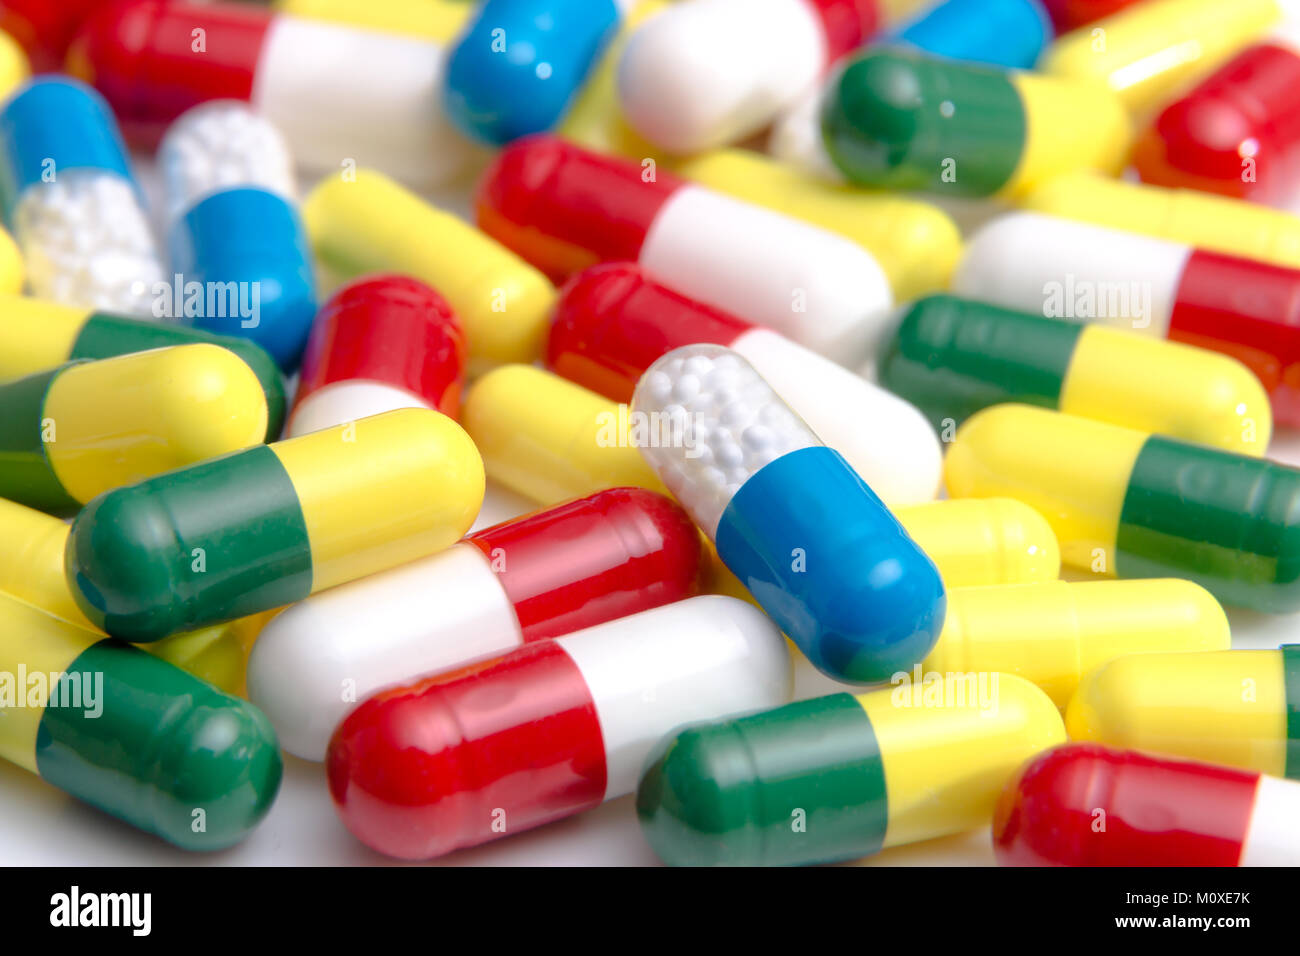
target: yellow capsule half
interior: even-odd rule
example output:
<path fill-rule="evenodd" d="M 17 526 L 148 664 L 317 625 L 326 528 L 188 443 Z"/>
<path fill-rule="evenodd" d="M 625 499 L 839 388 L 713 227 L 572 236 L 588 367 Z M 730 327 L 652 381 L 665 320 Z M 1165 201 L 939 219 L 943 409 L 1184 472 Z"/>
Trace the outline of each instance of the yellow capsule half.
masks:
<path fill-rule="evenodd" d="M 312 19 L 328 20 L 372 29 L 405 34 L 447 44 L 455 37 L 475 9 L 475 5 L 467 0 L 384 0 L 378 3 L 371 0 L 275 0 L 273 7 L 280 13 Z"/>
<path fill-rule="evenodd" d="M 993 585 L 1054 581 L 1060 574 L 1060 552 L 1056 538 L 1045 518 L 1027 504 L 1008 498 L 950 499 L 896 508 L 893 512 L 909 534 L 938 567 L 947 590 Z"/>
<path fill-rule="evenodd" d="M 25 267 L 19 248 L 8 232 L 0 227 L 0 292 L 9 293 L 18 293 L 22 290 L 25 279 Z"/>

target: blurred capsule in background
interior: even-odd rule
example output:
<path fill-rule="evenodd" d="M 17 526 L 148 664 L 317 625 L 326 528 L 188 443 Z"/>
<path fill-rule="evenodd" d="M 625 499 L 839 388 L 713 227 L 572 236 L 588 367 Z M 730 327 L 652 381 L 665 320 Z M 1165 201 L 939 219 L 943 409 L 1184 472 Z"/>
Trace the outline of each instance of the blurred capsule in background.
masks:
<path fill-rule="evenodd" d="M 0 194 L 7 222 L 22 252 L 31 294 L 66 304 L 148 315 L 154 314 L 155 299 L 164 279 L 163 268 L 114 118 L 103 99 L 83 83 L 48 75 L 26 83 L 0 107 Z"/>
<path fill-rule="evenodd" d="M 67 49 L 84 20 L 103 4 L 102 0 L 0 0 L 0 29 L 9 35 L 25 52 L 35 70 L 42 72 L 58 70 L 62 66 Z"/>
<path fill-rule="evenodd" d="M 881 42 L 890 45 L 912 47 L 932 55 L 962 61 L 986 63 L 1012 68 L 1031 68 L 1052 36 L 1052 24 L 1039 0 L 931 0 L 900 23 L 893 25 L 881 38 Z"/>
<path fill-rule="evenodd" d="M 38 706 L 32 706 L 33 684 L 26 686 L 26 706 L 8 707 L 0 729 L 0 755 L 77 798 L 186 850 L 218 850 L 243 841 L 269 810 L 281 784 L 282 762 L 274 731 L 260 711 L 151 655 L 47 614 L 5 594 L 0 594 L 0 670 L 7 674 L 42 675 L 50 682 Z M 195 826 L 201 808 L 203 825 Z"/>
<path fill-rule="evenodd" d="M 1098 20 L 1144 0 L 1040 0 L 1041 5 L 1049 17 L 1057 34 L 1062 34 Z"/>
<path fill-rule="evenodd" d="M 845 364 L 861 361 L 880 335 L 893 297 L 886 276 L 868 251 L 837 234 L 687 182 L 654 166 L 596 154 L 552 137 L 537 136 L 517 142 L 502 150 L 480 184 L 475 204 L 479 227 L 557 280 L 600 261 L 636 261 L 652 277 L 684 294 L 781 333 L 804 346 Z"/>
<path fill-rule="evenodd" d="M 1254 770 L 1279 777 L 1300 778 L 1300 645 L 1290 644 L 1274 650 L 1227 650 L 1217 653 L 1145 653 L 1117 658 L 1092 672 L 1080 685 L 1069 705 L 1066 718 L 1072 739 L 1171 755 Z"/>
<path fill-rule="evenodd" d="M 876 31 L 880 18 L 876 0 L 687 0 L 674 4 L 638 30 L 628 40 L 618 67 L 620 103 L 629 124 L 651 143 L 671 153 L 694 153 L 736 142 L 762 129 L 813 84 L 833 61 L 861 45 Z"/>
<path fill-rule="evenodd" d="M 295 179 L 290 154 L 277 129 L 242 102 L 225 100 L 203 104 L 183 114 L 168 130 L 157 153 L 168 204 L 166 233 L 171 267 L 183 289 L 184 309 L 171 318 L 215 333 L 249 338 L 266 349 L 286 371 L 296 367 L 316 311 L 316 295 L 309 243 L 297 211 Z M 195 304 L 190 292 L 193 284 L 202 298 Z"/>
<path fill-rule="evenodd" d="M 1260 380 L 1272 403 L 1273 417 L 1285 425 L 1300 423 L 1300 271 L 1172 240 L 1135 234 L 1123 227 L 1111 228 L 1033 213 L 1020 213 L 994 219 L 969 237 L 965 255 L 952 280 L 953 293 L 1010 309 L 1072 321 L 1100 323 L 1221 353 L 1238 359 Z M 1241 433 L 1242 442 L 1262 450 L 1269 436 L 1267 416 L 1252 414 L 1249 400 L 1244 408 L 1226 404 L 1221 414 L 1211 414 L 1198 426 L 1188 421 L 1180 427 L 1197 431 L 1176 436 L 1217 444 L 1230 436 L 1220 427 L 1238 413 L 1255 434 Z M 1226 384 L 1237 376 L 1229 375 L 1220 387 L 1223 398 L 1248 386 Z M 1133 408 L 1124 415 L 1147 414 L 1162 403 L 1148 397 L 1149 411 Z M 1127 381 L 1140 386 L 1148 368 Z M 1108 381 L 1112 397 L 1125 388 Z M 1202 374 L 1211 375 L 1211 367 L 1203 365 Z"/>
<path fill-rule="evenodd" d="M 1026 759 L 1066 740 L 1061 720 L 1050 700 L 1029 682 L 1008 674 L 969 673 L 882 689 L 860 695 L 836 694 L 751 715 L 688 726 L 665 737 L 648 758 L 637 792 L 637 811 L 645 837 L 662 860 L 672 865 L 742 866 L 808 864 L 854 859 L 891 847 L 986 826 L 1003 785 Z"/>
<path fill-rule="evenodd" d="M 879 381 L 924 411 L 937 430 L 957 425 L 982 408 L 1006 402 L 1034 404 L 1072 414 L 1206 444 L 1243 454 L 1263 456 L 1272 433 L 1272 411 L 1261 383 L 1248 368 L 1228 356 L 1119 329 L 1069 322 L 940 294 L 917 301 L 905 311 L 896 335 L 880 356 Z M 1006 260 L 1020 282 L 1029 279 L 1023 257 Z"/>
<path fill-rule="evenodd" d="M 558 638 L 527 644 L 509 653 L 413 684 L 382 691 L 350 712 L 330 741 L 326 767 L 331 797 L 346 827 L 366 845 L 390 856 L 411 860 L 428 859 L 567 817 L 632 791 L 646 755 L 663 735 L 679 725 L 745 711 L 775 707 L 789 700 L 793 675 L 786 644 L 775 625 L 754 607 L 728 597 L 701 596 L 604 623 Z"/>
<path fill-rule="evenodd" d="M 284 606 L 321 590 L 429 555 L 452 545 L 467 531 L 483 502 L 483 465 L 471 441 L 454 421 L 432 410 L 404 409 L 193 465 L 100 496 L 83 509 L 73 524 L 67 548 L 66 571 L 75 601 L 92 623 L 116 637 L 139 642 Z"/>
<path fill-rule="evenodd" d="M 947 491 L 955 497 L 1009 496 L 1019 498 L 1043 514 L 1056 530 L 1064 564 L 1096 574 L 1132 578 L 1177 577 L 1198 582 L 1224 603 L 1280 614 L 1300 610 L 1300 471 L 1272 462 L 1026 405 L 1000 405 L 978 412 L 960 428 L 944 462 Z"/>
<path fill-rule="evenodd" d="M 404 33 L 437 41 L 443 44 L 450 42 L 462 28 L 475 9 L 475 4 L 469 0 L 383 0 L 382 4 L 368 0 L 272 0 L 271 7 L 278 12 L 304 18 L 326 20 L 379 30 Z"/>
<path fill-rule="evenodd" d="M 498 363 L 530 362 L 539 357 L 555 290 L 546 277 L 515 254 L 456 215 L 436 208 L 374 170 L 359 170 L 351 182 L 332 176 L 318 184 L 303 204 L 303 213 L 317 259 L 334 278 L 347 279 L 377 272 L 401 273 L 422 280 L 442 295 L 463 325 L 469 350 L 469 375 L 480 375 Z"/>
<path fill-rule="evenodd" d="M 631 408 L 641 453 L 706 535 L 716 543 L 719 557 L 818 670 L 835 679 L 857 684 L 881 680 L 920 661 L 933 645 L 944 620 L 945 594 L 938 570 L 869 487 L 837 452 L 825 446 L 741 355 L 716 345 L 694 345 L 670 351 L 650 366 L 636 387 Z"/>
<path fill-rule="evenodd" d="M 323 760 L 331 733 L 353 705 L 379 689 L 693 596 L 698 592 L 704 569 L 699 534 L 685 513 L 667 498 L 641 489 L 624 488 L 607 490 L 483 530 L 437 555 L 314 595 L 282 612 L 262 631 L 249 664 L 250 698 L 268 713 L 286 749 L 308 760 Z"/>
<path fill-rule="evenodd" d="M 664 353 L 686 345 L 707 342 L 725 346 L 745 358 L 825 443 L 840 452 L 865 481 L 891 506 L 932 500 L 938 491 L 942 456 L 937 436 L 916 408 L 848 370 L 776 333 L 680 294 L 655 281 L 633 262 L 596 265 L 575 275 L 561 290 L 547 345 L 546 365 L 561 375 L 620 402 L 627 402 L 643 372 Z"/>
<path fill-rule="evenodd" d="M 454 418 L 458 415 L 467 351 L 464 333 L 449 305 L 437 292 L 419 280 L 393 274 L 363 278 L 345 285 L 324 303 L 310 333 L 287 433 L 292 437 L 398 408 L 415 407 L 432 408 Z"/>
<path fill-rule="evenodd" d="M 91 361 L 75 362 L 0 384 L 0 406 L 5 409 L 0 431 L 0 496 L 54 512 L 71 511 L 100 493 L 262 442 L 266 434 L 267 408 L 261 385 L 249 366 L 234 353 L 210 344 L 193 344 Z"/>
<path fill-rule="evenodd" d="M 300 18 L 237 2 L 196 3 L 166 0 L 127 0 L 104 6 L 86 22 L 69 52 L 68 71 L 94 84 L 115 109 L 130 140 L 151 147 L 170 123 L 191 107 L 214 99 L 246 100 L 283 134 L 297 163 L 320 172 L 371 166 L 420 187 L 435 184 L 458 174 L 468 157 L 468 146 L 441 114 L 440 96 L 445 56 L 441 45 L 424 39 L 326 21 Z"/>
<path fill-rule="evenodd" d="M 994 851 L 1000 865 L 1017 866 L 1294 866 L 1300 863 L 1300 783 L 1225 767 L 1073 742 L 1032 759 L 1008 785 L 998 803 L 993 827 Z"/>
<path fill-rule="evenodd" d="M 0 100 L 8 97 L 30 76 L 30 67 L 27 56 L 11 35 L 3 30 L 4 14 L 0 10 Z"/>
<path fill-rule="evenodd" d="M 164 347 L 197 344 L 217 345 L 238 355 L 258 377 L 267 405 L 267 438 L 278 438 L 285 419 L 285 383 L 277 367 L 266 351 L 248 339 L 215 335 L 185 326 L 150 321 L 15 295 L 0 293 L 0 380 L 22 377 L 78 359 L 103 359 Z"/>

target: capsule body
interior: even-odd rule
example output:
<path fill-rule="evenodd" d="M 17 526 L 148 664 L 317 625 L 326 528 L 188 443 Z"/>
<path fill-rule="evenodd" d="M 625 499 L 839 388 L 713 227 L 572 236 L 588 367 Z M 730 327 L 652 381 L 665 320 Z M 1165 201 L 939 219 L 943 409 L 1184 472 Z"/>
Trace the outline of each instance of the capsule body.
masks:
<path fill-rule="evenodd" d="M 404 859 L 427 859 L 569 816 L 631 791 L 646 754 L 662 735 L 681 723 L 780 705 L 790 698 L 791 672 L 788 651 L 776 627 L 756 609 L 727 597 L 705 596 L 646 611 L 551 640 L 529 644 L 505 655 L 375 695 L 352 712 L 333 735 L 326 763 L 330 792 L 344 824 L 368 846 Z"/>
<path fill-rule="evenodd" d="M 943 630 L 937 644 L 922 665 L 924 672 L 999 672 L 1016 674 L 1038 685 L 1058 707 L 1064 708 L 1086 673 L 1106 662 L 1130 654 L 1136 659 L 1161 651 L 1224 651 L 1230 644 L 1229 623 L 1220 605 L 1205 589 L 1190 581 L 1172 579 L 1116 581 L 1047 582 L 999 587 L 978 587 L 951 591 Z"/>
<path fill-rule="evenodd" d="M 332 732 L 356 701 L 386 687 L 676 601 L 698 594 L 703 567 L 699 535 L 687 516 L 672 502 L 647 490 L 610 489 L 478 532 L 440 554 L 317 594 L 283 611 L 262 631 L 249 664 L 250 698 L 270 716 L 286 749 L 306 759 L 322 761 Z"/>
<path fill-rule="evenodd" d="M 994 850 L 1001 866 L 1295 866 L 1300 860 L 1300 783 L 1210 764 L 1195 763 L 1079 742 L 1054 749 L 1027 764 L 1007 787 L 999 801 L 994 822 Z M 1105 827 L 1096 825 L 1104 813 Z"/>
<path fill-rule="evenodd" d="M 659 476 L 718 548 L 718 556 L 818 669 L 836 679 L 864 683 L 882 679 L 919 661 L 933 645 L 944 617 L 944 589 L 937 569 L 873 492 L 838 453 L 826 447 L 740 355 L 716 345 L 692 345 L 669 352 L 650 366 L 635 390 L 632 413 L 643 432 L 637 446 Z"/>
<path fill-rule="evenodd" d="M 1064 564 L 1118 578 L 1181 577 L 1200 583 L 1224 603 L 1281 614 L 1300 607 L 1300 472 L 1279 464 L 1024 405 L 1002 405 L 979 412 L 962 426 L 944 464 L 948 492 L 955 497 L 1013 496 L 1031 505 L 1052 523 L 1060 544 Z"/>
<path fill-rule="evenodd" d="M 101 0 L 62 0 L 57 5 L 44 0 L 6 0 L 0 7 L 0 28 L 17 42 L 30 58 L 33 68 L 41 72 L 55 71 L 61 68 L 67 50 L 82 22 L 99 4 Z"/>
<path fill-rule="evenodd" d="M 112 635 L 140 642 L 286 605 L 320 590 L 428 555 L 451 545 L 468 529 L 482 501 L 484 482 L 481 460 L 468 437 L 452 420 L 429 410 L 404 409 L 191 466 L 100 496 L 79 514 L 69 538 L 66 559 L 68 580 L 80 608 L 93 623 Z"/>
<path fill-rule="evenodd" d="M 445 299 L 422 281 L 399 275 L 382 275 L 349 282 L 325 302 L 311 329 L 287 431 L 291 437 L 398 408 L 411 407 L 432 408 L 454 418 L 458 414 L 467 348 L 461 325 Z"/>
<path fill-rule="evenodd" d="M 0 194 L 6 220 L 23 254 L 28 285 L 33 295 L 67 304 L 149 315 L 164 275 L 140 193 L 133 178 L 115 120 L 103 98 L 81 83 L 54 76 L 36 77 L 16 91 L 0 109 Z"/>
<path fill-rule="evenodd" d="M 664 11 L 630 38 L 619 62 L 618 85 L 622 110 L 630 125 L 650 142 L 672 153 L 694 153 L 736 142 L 760 130 L 785 109 L 800 92 L 812 85 L 832 62 L 861 45 L 876 29 L 881 18 L 876 0 L 692 0 Z"/>
<path fill-rule="evenodd" d="M 260 384 L 248 366 L 233 353 L 211 344 L 194 344 L 94 361 L 75 362 L 0 385 L 0 404 L 6 411 L 0 427 L 0 496 L 51 511 L 67 511 L 105 491 L 262 442 L 266 432 L 267 410 Z"/>
<path fill-rule="evenodd" d="M 31 70 L 29 61 L 23 49 L 10 33 L 4 30 L 5 22 L 4 12 L 0 10 L 0 98 L 6 98 L 30 76 Z"/>
<path fill-rule="evenodd" d="M 869 51 L 849 62 L 832 80 L 823 97 L 821 117 L 822 144 L 835 168 L 852 183 L 873 188 L 914 189 L 956 196 L 1019 197 L 1050 178 L 1071 170 L 1096 169 L 1113 174 L 1122 167 L 1129 145 L 1129 121 L 1120 102 L 1104 90 L 1036 75 L 947 61 L 897 50 Z"/>
<path fill-rule="evenodd" d="M 469 373 L 475 376 L 500 363 L 533 361 L 539 354 L 555 292 L 547 278 L 523 260 L 453 214 L 435 208 L 377 172 L 360 169 L 351 183 L 332 176 L 317 186 L 304 203 L 303 214 L 318 260 L 339 277 L 351 278 L 373 272 L 400 273 L 422 280 L 444 296 L 464 327 L 470 350 Z"/>
<path fill-rule="evenodd" d="M 865 857 L 884 848 L 981 827 L 988 821 L 1003 784 L 1026 759 L 1065 740 L 1061 719 L 1044 693 L 1022 679 L 1004 674 L 972 674 L 878 690 L 855 697 L 846 693 L 790 704 L 775 710 L 687 727 L 665 738 L 649 757 L 637 793 L 637 811 L 644 834 L 659 857 L 669 864 L 734 866 L 808 864 Z"/>
<path fill-rule="evenodd" d="M 308 18 L 334 21 L 372 29 L 408 34 L 446 43 L 453 39 L 473 12 L 473 5 L 459 0 L 386 0 L 381 4 L 368 3 L 363 0 L 275 0 L 271 6 L 281 13 Z"/>
<path fill-rule="evenodd" d="M 1140 1 L 1138 0 L 1040 0 L 1042 6 L 1052 22 L 1057 34 L 1063 34 L 1082 26 L 1106 17 Z"/>
<path fill-rule="evenodd" d="M 867 251 L 844 238 L 771 211 L 723 196 L 656 169 L 652 177 L 637 163 L 594 154 L 555 138 L 536 137 L 510 145 L 500 154 L 482 182 L 475 202 L 479 227 L 552 276 L 560 278 L 600 261 L 634 261 L 677 291 L 781 333 L 808 348 L 841 362 L 860 361 L 883 330 L 884 314 L 893 300 L 887 278 Z"/>
<path fill-rule="evenodd" d="M 264 347 L 285 370 L 296 368 L 316 311 L 315 282 L 307 237 L 295 205 L 295 182 L 289 151 L 278 131 L 265 119 L 241 102 L 221 101 L 203 104 L 182 115 L 168 130 L 157 154 L 169 203 L 168 249 L 171 268 L 186 291 L 184 313 L 173 317 L 209 331 L 250 338 Z M 203 293 L 195 310 L 192 288 Z"/>
<path fill-rule="evenodd" d="M 449 51 L 443 100 L 448 117 L 465 135 L 496 147 L 523 136 L 555 128 L 616 32 L 630 0 L 485 0 Z"/>
<path fill-rule="evenodd" d="M 932 55 L 962 61 L 985 63 L 1011 68 L 1031 68 L 1052 36 L 1052 24 L 1038 0 L 933 0 L 892 28 L 883 39 L 885 43 L 913 47 Z"/>
<path fill-rule="evenodd" d="M 906 531 L 938 567 L 947 590 L 996 585 L 1056 581 L 1060 570 L 1060 552 L 1054 533 L 1043 516 L 1029 506 L 1010 498 L 946 499 L 897 509 L 896 515 Z"/>
<path fill-rule="evenodd" d="M 216 850 L 238 843 L 261 821 L 278 792 L 283 767 L 274 732 L 266 718 L 252 705 L 224 693 L 157 658 L 47 614 L 6 594 L 0 594 L 0 669 L 9 679 L 0 683 L 6 718 L 0 726 L 0 755 L 77 798 L 186 850 Z M 201 809 L 204 827 L 194 826 Z"/>
<path fill-rule="evenodd" d="M 82 359 L 103 359 L 164 347 L 197 344 L 215 344 L 236 354 L 257 375 L 267 406 L 267 437 L 278 437 L 284 421 L 285 407 L 284 382 L 275 364 L 265 350 L 246 339 L 217 335 L 170 323 L 159 323 L 14 295 L 0 294 L 0 381 L 22 377 L 72 361 Z"/>
<path fill-rule="evenodd" d="M 848 370 L 780 335 L 683 295 L 653 280 L 637 265 L 625 262 L 594 266 L 574 276 L 561 291 L 547 344 L 546 365 L 565 377 L 620 402 L 628 401 L 644 370 L 666 352 L 688 344 L 710 342 L 728 347 L 748 361 L 830 447 L 835 448 L 890 506 L 933 500 L 938 486 L 942 458 L 937 437 L 914 407 Z"/>
<path fill-rule="evenodd" d="M 439 96 L 446 56 L 438 42 L 315 19 L 302 19 L 236 3 L 196 3 L 165 0 L 134 0 L 107 6 L 86 22 L 70 50 L 68 64 L 71 73 L 94 83 L 120 116 L 129 139 L 146 145 L 155 142 L 166 126 L 189 108 L 213 99 L 247 100 L 284 134 L 297 161 L 316 170 L 337 172 L 342 161 L 375 167 L 406 181 L 427 186 L 457 173 L 468 151 L 441 111 Z M 204 44 L 197 44 L 194 33 L 203 30 Z"/>
<path fill-rule="evenodd" d="M 992 220 L 972 236 L 952 282 L 956 294 L 1012 309 L 1073 321 L 1101 323 L 1226 354 L 1243 363 L 1263 385 L 1272 403 L 1273 418 L 1291 425 L 1300 421 L 1300 270 L 1112 228 L 1034 213 L 1017 213 Z M 1207 441 L 1225 420 L 1222 413 L 1214 413 L 1202 423 L 1209 428 L 1194 440 Z M 1227 384 L 1218 376 L 1217 393 L 1249 386 Z M 1257 431 L 1268 423 L 1254 414 L 1250 421 Z"/>
<path fill-rule="evenodd" d="M 879 359 L 879 381 L 892 391 L 917 404 L 937 428 L 961 422 L 979 409 L 1005 402 L 1026 403 L 1257 456 L 1264 455 L 1272 430 L 1271 407 L 1259 381 L 1246 366 L 1225 355 L 1100 325 L 1082 325 L 939 294 L 916 302 L 904 315 L 896 335 Z M 1016 262 L 1016 281 L 1022 281 L 1024 262 Z"/>
<path fill-rule="evenodd" d="M 1151 653 L 1118 658 L 1092 672 L 1080 685 L 1066 712 L 1071 738 L 1254 770 L 1277 777 L 1300 778 L 1300 645 L 1285 645 L 1275 650 L 1227 650 L 1211 654 Z"/>

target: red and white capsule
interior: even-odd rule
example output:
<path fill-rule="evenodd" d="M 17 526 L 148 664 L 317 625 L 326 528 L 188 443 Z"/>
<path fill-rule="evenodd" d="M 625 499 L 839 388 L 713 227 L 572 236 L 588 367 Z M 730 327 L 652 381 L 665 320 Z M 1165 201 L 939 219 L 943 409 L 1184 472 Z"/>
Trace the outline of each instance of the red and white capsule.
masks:
<path fill-rule="evenodd" d="M 772 708 L 789 701 L 793 674 L 785 640 L 773 622 L 749 603 L 708 594 L 647 611 L 551 640 L 529 644 L 508 654 L 411 685 L 384 691 L 364 702 L 343 721 L 330 742 L 326 765 L 330 792 L 343 823 L 365 844 L 392 857 L 428 859 L 567 817 L 634 790 L 642 764 L 657 741 L 674 727 L 739 712 Z"/>
<path fill-rule="evenodd" d="M 299 385 L 287 430 L 289 438 L 400 408 L 417 407 L 434 409 L 454 418 L 458 412 L 467 356 L 467 344 L 461 325 L 447 301 L 424 282 L 404 276 L 384 275 L 361 278 L 340 288 L 322 307 L 313 324 L 302 363 Z"/>
<path fill-rule="evenodd" d="M 863 362 L 886 330 L 893 295 L 888 281 L 877 261 L 861 246 L 837 234 L 688 182 L 657 168 L 591 152 L 553 137 L 541 136 L 514 142 L 500 153 L 480 186 L 475 207 L 480 228 L 559 281 L 598 262 L 635 261 L 652 277 L 684 294 L 775 331 L 843 365 Z"/>
<path fill-rule="evenodd" d="M 1000 865 L 1133 866 L 1294 866 L 1300 863 L 1300 783 L 1232 768 L 1078 743 L 1061 746 L 1032 759 L 1008 785 L 996 810 L 993 831 L 995 853 Z"/>

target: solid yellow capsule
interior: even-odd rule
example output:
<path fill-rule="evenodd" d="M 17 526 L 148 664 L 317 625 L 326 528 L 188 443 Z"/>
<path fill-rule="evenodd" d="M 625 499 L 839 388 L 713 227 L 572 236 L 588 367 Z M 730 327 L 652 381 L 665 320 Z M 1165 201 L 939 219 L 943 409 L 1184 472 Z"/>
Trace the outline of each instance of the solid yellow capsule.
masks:
<path fill-rule="evenodd" d="M 30 74 L 30 67 L 25 51 L 7 32 L 0 30 L 0 100 L 7 99 L 11 92 L 24 82 Z"/>
<path fill-rule="evenodd" d="M 1229 623 L 1220 605 L 1208 591 L 1193 582 L 1175 579 L 1149 579 L 1128 581 L 1054 582 L 950 590 L 948 610 L 940 640 L 922 665 L 924 672 L 953 673 L 993 671 L 1016 674 L 1038 685 L 1062 709 L 1086 673 L 1120 655 L 1164 651 L 1221 651 L 1230 646 Z"/>
<path fill-rule="evenodd" d="M 1300 268 L 1300 216 L 1242 200 L 1185 189 L 1170 189 L 1081 173 L 1055 178 L 1024 197 L 1019 204 L 1031 210 L 1178 242 L 1230 256 L 1252 258 L 1290 268 Z"/>
<path fill-rule="evenodd" d="M 370 272 L 397 272 L 417 277 L 437 289 L 450 304 L 465 328 L 470 350 L 469 375 L 477 375 L 500 363 L 534 361 L 540 352 L 556 293 L 549 280 L 539 271 L 459 217 L 436 208 L 378 172 L 363 169 L 350 178 L 330 177 L 315 188 L 302 206 L 303 217 L 317 257 L 338 278 L 346 279 Z"/>
<path fill-rule="evenodd" d="M 141 352 L 97 361 L 76 362 L 0 385 L 0 406 L 6 410 L 0 425 L 0 496 L 49 510 L 66 510 L 88 501 L 98 493 L 262 442 L 266 432 L 268 408 L 261 384 L 251 368 L 231 351 L 208 343 Z"/>
<path fill-rule="evenodd" d="M 378 3 L 371 0 L 277 0 L 272 6 L 280 13 L 312 19 L 328 20 L 378 30 L 407 34 L 447 44 L 456 36 L 476 7 L 467 0 L 384 0 Z"/>
<path fill-rule="evenodd" d="M 1057 580 L 1060 568 L 1060 552 L 1055 536 L 1047 520 L 1030 506 L 1009 498 L 943 500 L 893 509 L 896 516 L 907 532 L 938 567 L 947 589 Z"/>
<path fill-rule="evenodd" d="M 1275 650 L 1228 650 L 1207 654 L 1185 653 L 1143 654 L 1115 659 L 1091 673 L 1083 681 L 1067 707 L 1066 720 L 1071 739 L 1094 741 L 1117 747 L 1150 751 L 1260 771 L 1271 775 L 1300 778 L 1300 645 L 1287 645 Z"/>
<path fill-rule="evenodd" d="M 1103 83 L 1120 95 L 1130 110 L 1143 111 L 1162 105 L 1259 37 L 1284 15 L 1278 0 L 1152 0 L 1129 7 L 1060 37 L 1046 52 L 1039 69 L 1057 76 Z"/>

